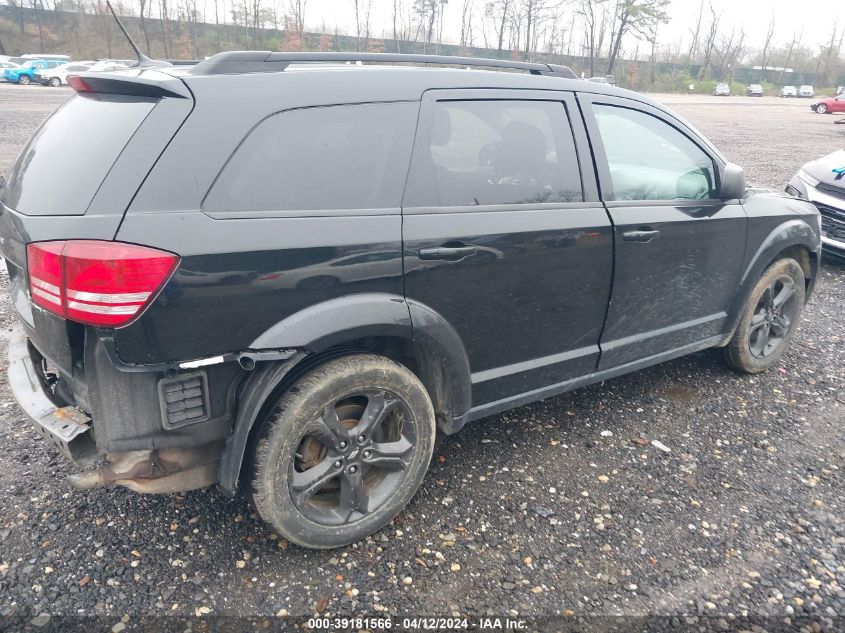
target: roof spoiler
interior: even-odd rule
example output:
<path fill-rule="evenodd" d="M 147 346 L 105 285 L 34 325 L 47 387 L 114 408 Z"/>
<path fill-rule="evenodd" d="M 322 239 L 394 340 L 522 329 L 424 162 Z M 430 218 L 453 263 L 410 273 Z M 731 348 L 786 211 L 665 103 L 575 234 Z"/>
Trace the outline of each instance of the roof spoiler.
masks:
<path fill-rule="evenodd" d="M 166 74 L 146 70 L 142 75 L 126 76 L 107 73 L 83 72 L 67 76 L 68 84 L 78 93 L 114 94 L 121 95 L 160 98 L 168 97 L 177 98 L 192 98 L 190 91 L 181 80 Z"/>
<path fill-rule="evenodd" d="M 345 52 L 308 52 L 300 53 L 261 51 L 232 51 L 217 54 L 196 65 L 189 73 L 196 75 L 205 75 L 284 71 L 290 64 L 327 62 L 372 63 L 463 66 L 517 70 L 527 71 L 532 74 L 571 78 L 578 78 L 570 68 L 561 65 L 482 58 L 434 55 Z"/>

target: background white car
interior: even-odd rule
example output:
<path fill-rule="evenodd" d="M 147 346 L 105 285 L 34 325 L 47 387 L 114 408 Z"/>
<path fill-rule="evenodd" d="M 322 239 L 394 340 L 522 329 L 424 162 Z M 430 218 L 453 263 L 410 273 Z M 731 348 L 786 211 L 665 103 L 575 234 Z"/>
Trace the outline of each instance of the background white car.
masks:
<path fill-rule="evenodd" d="M 813 86 L 809 85 L 801 85 L 798 91 L 798 98 L 810 98 L 814 97 L 814 90 Z"/>
<path fill-rule="evenodd" d="M 109 71 L 127 67 L 138 62 L 135 60 L 104 59 L 98 61 L 89 67 L 89 71 L 96 72 Z"/>
<path fill-rule="evenodd" d="M 67 84 L 67 75 L 77 72 L 87 71 L 95 63 L 92 61 L 84 61 L 82 62 L 72 62 L 61 65 L 51 69 L 45 69 L 43 73 L 39 73 L 41 85 L 57 87 L 63 84 Z"/>

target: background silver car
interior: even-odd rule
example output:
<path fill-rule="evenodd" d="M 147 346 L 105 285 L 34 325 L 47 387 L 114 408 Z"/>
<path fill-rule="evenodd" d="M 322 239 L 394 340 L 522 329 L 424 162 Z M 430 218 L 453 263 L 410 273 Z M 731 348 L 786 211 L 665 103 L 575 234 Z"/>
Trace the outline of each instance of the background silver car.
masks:
<path fill-rule="evenodd" d="M 786 188 L 787 193 L 797 197 L 814 203 L 821 215 L 823 247 L 827 253 L 845 259 L 845 150 L 837 150 L 831 154 L 805 164 L 792 178 Z"/>

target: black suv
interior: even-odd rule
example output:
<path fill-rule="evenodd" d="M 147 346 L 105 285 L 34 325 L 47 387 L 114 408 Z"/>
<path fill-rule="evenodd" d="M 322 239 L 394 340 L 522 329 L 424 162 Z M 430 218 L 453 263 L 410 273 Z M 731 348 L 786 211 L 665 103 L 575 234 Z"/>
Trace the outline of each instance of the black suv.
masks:
<path fill-rule="evenodd" d="M 77 489 L 117 483 L 145 493 L 184 490 L 216 484 L 229 496 L 248 483 L 259 513 L 281 534 L 302 546 L 331 547 L 352 542 L 384 526 L 414 495 L 430 461 L 437 426 L 448 434 L 479 418 L 709 347 L 723 347 L 730 366 L 752 374 L 776 365 L 794 333 L 820 264 L 819 214 L 810 203 L 778 193 L 746 189 L 743 173 L 686 122 L 641 94 L 574 78 L 568 69 L 540 64 L 398 56 L 241 52 L 220 54 L 191 68 L 158 68 L 70 77 L 76 93 L 36 132 L 10 170 L 0 206 L 0 237 L 22 330 L 11 342 L 8 374 L 15 397 L 41 433 L 88 470 L 70 478 Z M 418 67 L 458 62 L 476 69 Z"/>

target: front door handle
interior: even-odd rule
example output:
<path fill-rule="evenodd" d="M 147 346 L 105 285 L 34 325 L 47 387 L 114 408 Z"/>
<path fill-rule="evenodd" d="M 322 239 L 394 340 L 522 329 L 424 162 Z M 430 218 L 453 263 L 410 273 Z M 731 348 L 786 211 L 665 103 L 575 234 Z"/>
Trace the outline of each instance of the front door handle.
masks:
<path fill-rule="evenodd" d="M 660 230 L 638 230 L 636 231 L 631 231 L 623 233 L 623 240 L 632 242 L 647 243 L 651 241 L 660 235 Z"/>
<path fill-rule="evenodd" d="M 462 259 L 473 254 L 478 250 L 478 246 L 461 244 L 453 246 L 443 245 L 436 247 L 422 248 L 419 252 L 419 258 L 423 260 L 443 260 L 454 261 Z"/>

